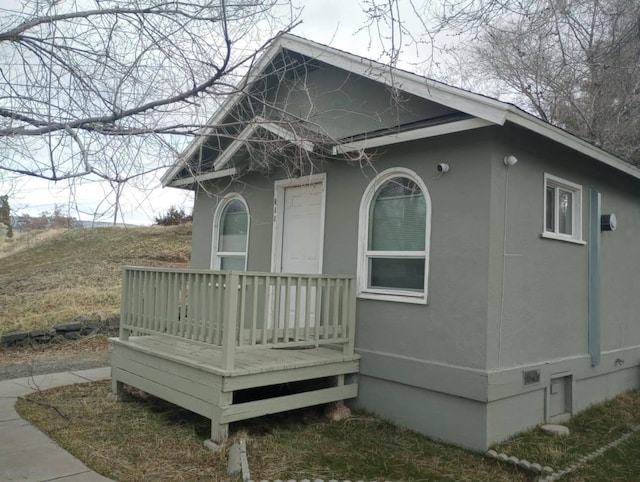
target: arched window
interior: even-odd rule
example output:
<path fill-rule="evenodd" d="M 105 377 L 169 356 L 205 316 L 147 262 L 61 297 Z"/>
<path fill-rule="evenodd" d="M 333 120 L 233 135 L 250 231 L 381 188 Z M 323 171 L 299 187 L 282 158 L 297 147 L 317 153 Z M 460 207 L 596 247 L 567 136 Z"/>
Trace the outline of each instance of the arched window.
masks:
<path fill-rule="evenodd" d="M 245 270 L 246 266 L 249 219 L 248 212 L 245 201 L 241 196 L 234 194 L 222 200 L 218 206 L 214 220 L 212 268 L 226 270 Z"/>
<path fill-rule="evenodd" d="M 376 177 L 367 188 L 362 200 L 360 212 L 360 239 L 358 272 L 360 297 L 419 303 L 426 303 L 427 297 L 429 241 L 430 233 L 430 198 L 425 185 L 417 175 L 408 169 L 397 168 L 385 171 Z"/>

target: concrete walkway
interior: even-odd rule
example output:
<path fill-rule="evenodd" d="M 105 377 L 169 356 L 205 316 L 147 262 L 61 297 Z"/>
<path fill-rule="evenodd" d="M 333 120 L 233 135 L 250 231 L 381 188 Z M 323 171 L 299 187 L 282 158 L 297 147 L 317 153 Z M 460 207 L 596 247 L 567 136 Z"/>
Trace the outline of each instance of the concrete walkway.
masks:
<path fill-rule="evenodd" d="M 94 472 L 18 415 L 14 408 L 17 398 L 35 391 L 37 386 L 41 390 L 60 386 L 110 378 L 110 367 L 79 371 L 42 375 L 32 377 L 0 381 L 0 481 L 18 481 L 95 482 L 99 481 L 106 482 L 110 480 Z"/>

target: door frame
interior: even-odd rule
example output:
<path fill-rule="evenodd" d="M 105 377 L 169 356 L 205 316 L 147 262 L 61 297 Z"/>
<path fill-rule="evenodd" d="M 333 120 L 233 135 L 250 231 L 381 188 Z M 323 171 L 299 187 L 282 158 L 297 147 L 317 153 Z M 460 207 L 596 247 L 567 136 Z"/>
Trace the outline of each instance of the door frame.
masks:
<path fill-rule="evenodd" d="M 319 263 L 319 274 L 323 273 L 323 263 L 325 218 L 326 192 L 326 172 L 313 175 L 296 178 L 279 180 L 274 182 L 274 194 L 273 217 L 271 267 L 271 272 L 280 273 L 282 264 L 282 254 L 285 201 L 285 193 L 287 188 L 315 184 L 321 184 L 322 189 L 321 194 L 320 224 Z"/>

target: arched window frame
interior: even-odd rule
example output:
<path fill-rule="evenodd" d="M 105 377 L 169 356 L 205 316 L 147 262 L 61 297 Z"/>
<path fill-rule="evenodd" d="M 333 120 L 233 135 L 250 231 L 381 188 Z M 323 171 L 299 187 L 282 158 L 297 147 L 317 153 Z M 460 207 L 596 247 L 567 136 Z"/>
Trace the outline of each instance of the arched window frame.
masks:
<path fill-rule="evenodd" d="M 248 206 L 244 198 L 239 193 L 230 193 L 222 198 L 218 204 L 215 210 L 213 222 L 212 243 L 211 270 L 221 270 L 221 259 L 226 256 L 239 256 L 243 255 L 245 261 L 243 269 L 246 270 L 247 266 L 251 215 L 250 217 Z M 232 252 L 234 253 L 219 252 L 219 243 L 222 215 L 228 204 L 235 200 L 240 201 L 243 205 L 247 214 L 247 229 L 246 242 L 244 252 Z"/>
<path fill-rule="evenodd" d="M 431 199 L 428 189 L 420 177 L 413 170 L 398 167 L 389 169 L 380 173 L 370 182 L 363 195 L 361 201 L 359 215 L 358 246 L 358 264 L 357 268 L 358 290 L 357 294 L 359 298 L 422 304 L 426 304 L 428 297 L 428 284 L 431 224 Z M 416 252 L 405 252 L 410 254 L 387 252 L 390 258 L 399 257 L 425 258 L 424 284 L 424 288 L 421 292 L 409 290 L 370 288 L 369 283 L 370 274 L 369 261 L 375 251 L 368 251 L 370 217 L 371 205 L 378 190 L 383 184 L 395 178 L 407 178 L 416 183 L 424 196 L 426 207 L 425 234 L 425 246 L 424 251 Z"/>

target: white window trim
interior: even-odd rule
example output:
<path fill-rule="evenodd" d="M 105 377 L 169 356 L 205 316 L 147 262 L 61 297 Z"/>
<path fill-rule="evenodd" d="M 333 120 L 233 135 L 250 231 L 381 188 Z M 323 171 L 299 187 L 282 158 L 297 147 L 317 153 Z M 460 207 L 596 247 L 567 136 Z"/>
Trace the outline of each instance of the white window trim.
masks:
<path fill-rule="evenodd" d="M 213 221 L 212 240 L 212 249 L 210 266 L 212 270 L 221 270 L 221 258 L 226 257 L 238 257 L 245 256 L 244 271 L 247 267 L 249 238 L 250 234 L 250 225 L 251 217 L 249 213 L 248 206 L 243 196 L 237 193 L 229 193 L 221 199 L 215 209 Z M 223 211 L 229 202 L 235 200 L 239 200 L 244 206 L 247 213 L 247 229 L 246 244 L 244 253 L 234 252 L 218 252 L 219 237 L 220 223 Z"/>
<path fill-rule="evenodd" d="M 325 226 L 326 186 L 326 172 L 313 175 L 274 181 L 274 199 L 273 218 L 272 241 L 271 272 L 276 273 L 282 272 L 282 252 L 284 220 L 283 218 L 285 207 L 285 192 L 287 188 L 301 186 L 316 184 L 321 184 L 322 188 L 320 220 L 320 237 L 318 258 L 319 266 L 319 274 L 323 273 L 324 234 Z"/>
<path fill-rule="evenodd" d="M 582 229 L 582 219 L 583 215 L 582 204 L 582 186 L 578 184 L 547 173 L 544 174 L 543 195 L 543 231 L 540 236 L 544 238 L 568 242 L 576 244 L 584 245 L 587 243 L 583 240 Z M 551 187 L 563 189 L 573 193 L 572 214 L 573 223 L 571 235 L 564 234 L 557 232 L 557 223 L 559 222 L 558 209 L 558 202 L 556 199 L 556 211 L 554 215 L 556 226 L 554 231 L 548 231 L 546 225 L 547 203 L 547 197 L 546 193 L 547 187 Z"/>
<path fill-rule="evenodd" d="M 377 175 L 366 188 L 361 200 L 359 215 L 358 245 L 357 282 L 358 287 L 357 294 L 358 298 L 421 304 L 427 304 L 428 298 L 428 287 L 431 219 L 431 199 L 428 189 L 420 177 L 413 170 L 398 167 L 385 170 Z M 425 199 L 426 206 L 425 251 L 368 251 L 369 220 L 370 206 L 376 192 L 386 181 L 397 177 L 409 178 L 419 186 Z M 425 258 L 424 290 L 420 292 L 405 290 L 378 289 L 368 287 L 368 261 L 374 252 L 376 257 L 390 257 Z"/>

